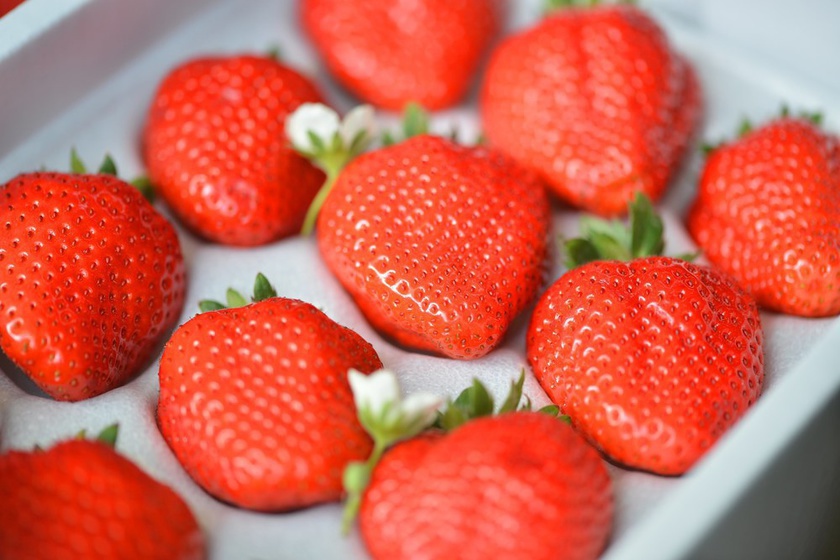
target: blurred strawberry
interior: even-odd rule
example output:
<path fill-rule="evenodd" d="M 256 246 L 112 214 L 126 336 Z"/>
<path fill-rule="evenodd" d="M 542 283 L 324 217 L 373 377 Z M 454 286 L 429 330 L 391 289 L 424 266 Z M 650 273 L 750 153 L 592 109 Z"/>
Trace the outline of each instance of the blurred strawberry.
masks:
<path fill-rule="evenodd" d="M 151 180 L 167 203 L 188 227 L 210 240 L 231 245 L 260 245 L 297 233 L 307 210 L 324 177 L 289 147 L 283 133 L 286 116 L 303 103 L 321 101 L 321 95 L 310 81 L 295 71 L 270 58 L 253 56 L 232 56 L 189 60 L 170 72 L 159 86 L 149 110 L 143 137 L 143 152 Z"/>
<path fill-rule="evenodd" d="M 658 199 L 673 176 L 701 116 L 701 91 L 691 65 L 673 50 L 661 28 L 639 8 L 624 4 L 557 9 L 531 28 L 507 38 L 493 53 L 482 85 L 480 109 L 485 132 L 490 144 L 513 156 L 519 162 L 539 172 L 555 194 L 571 204 L 604 216 L 623 213 L 636 190 Z"/>
<path fill-rule="evenodd" d="M 0 558 L 11 560 L 200 560 L 206 557 L 205 539 L 190 510 L 180 497 L 168 487 L 153 479 L 126 458 L 114 451 L 116 426 L 104 430 L 98 441 L 77 438 L 59 443 L 48 449 L 29 452 L 9 451 L 0 456 Z"/>
<path fill-rule="evenodd" d="M 784 116 L 755 130 L 747 128 L 739 139 L 717 147 L 710 153 L 700 181 L 698 194 L 688 218 L 689 230 L 710 261 L 734 276 L 756 299 L 761 306 L 785 313 L 809 317 L 836 315 L 840 312 L 840 138 L 822 130 L 810 119 Z"/>
<path fill-rule="evenodd" d="M 412 100 L 432 110 L 452 106 L 461 99 L 474 78 L 484 52 L 501 26 L 502 10 L 498 0 L 418 0 L 410 2 L 393 2 L 389 0 L 367 0 L 363 2 L 348 2 L 341 0 L 304 0 L 301 5 L 301 16 L 304 27 L 332 73 L 342 84 L 364 101 L 386 109 L 401 110 Z"/>

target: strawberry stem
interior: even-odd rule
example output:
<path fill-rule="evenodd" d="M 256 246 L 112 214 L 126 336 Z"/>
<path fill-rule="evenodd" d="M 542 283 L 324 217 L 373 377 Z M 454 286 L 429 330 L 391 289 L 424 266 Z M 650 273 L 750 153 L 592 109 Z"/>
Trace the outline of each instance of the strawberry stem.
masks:
<path fill-rule="evenodd" d="M 306 213 L 301 230 L 301 235 L 307 236 L 313 233 L 321 208 L 329 195 L 341 171 L 348 161 L 328 164 L 325 162 L 319 165 L 326 174 L 326 179 L 324 183 L 313 199 Z"/>
<path fill-rule="evenodd" d="M 391 443 L 375 437 L 373 450 L 366 461 L 352 462 L 346 467 L 343 480 L 347 495 L 345 506 L 343 510 L 341 531 L 344 536 L 348 535 L 353 522 L 358 514 L 363 494 L 369 483 L 374 469 L 381 459 L 384 452 Z"/>

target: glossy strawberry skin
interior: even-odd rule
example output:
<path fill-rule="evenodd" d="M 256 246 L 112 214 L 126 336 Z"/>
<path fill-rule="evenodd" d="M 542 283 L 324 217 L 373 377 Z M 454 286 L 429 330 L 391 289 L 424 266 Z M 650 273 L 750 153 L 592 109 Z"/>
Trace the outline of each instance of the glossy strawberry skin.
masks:
<path fill-rule="evenodd" d="M 541 183 L 507 158 L 486 149 L 458 146 L 439 137 L 418 136 L 396 145 L 360 156 L 342 172 L 320 213 L 317 232 L 319 246 L 325 261 L 373 325 L 403 345 L 460 359 L 480 358 L 500 343 L 512 320 L 532 301 L 542 280 L 549 220 L 549 207 Z"/>
<path fill-rule="evenodd" d="M 342 493 L 342 472 L 348 461 L 366 459 L 373 445 L 357 420 L 346 372 L 352 367 L 368 374 L 383 366 L 371 345 L 351 330 L 337 324 L 310 304 L 283 298 L 273 298 L 243 307 L 202 313 L 180 327 L 167 344 L 160 363 L 160 396 L 157 414 L 161 432 L 185 470 L 210 494 L 240 507 L 268 511 L 287 510 L 339 499 Z"/>
<path fill-rule="evenodd" d="M 360 527 L 366 546 L 375 560 L 487 559 L 595 559 L 603 549 L 610 531 L 613 509 L 610 478 L 601 459 L 571 428 L 555 418 L 541 413 L 514 413 L 472 421 L 445 436 L 420 437 L 401 444 L 386 454 L 374 473 L 360 509 Z"/>
<path fill-rule="evenodd" d="M 501 8 L 496 0 L 425 0 L 397 3 L 387 0 L 370 0 L 363 2 L 347 2 L 343 0 L 303 0 L 301 7 L 301 18 L 305 29 L 333 75 L 346 87 L 363 100 L 385 109 L 400 110 L 409 102 L 417 102 L 431 111 L 456 104 L 461 99 L 472 82 L 482 57 L 501 24 Z"/>
<path fill-rule="evenodd" d="M 308 207 L 324 180 L 322 173 L 293 151 L 285 137 L 284 124 L 287 116 L 304 102 L 322 102 L 321 94 L 307 78 L 271 59 L 245 55 L 190 60 L 170 72 L 160 84 L 149 110 L 143 136 L 143 152 L 149 175 L 161 196 L 189 228 L 212 241 L 230 245 L 249 246 L 264 244 L 298 232 Z"/>
<path fill-rule="evenodd" d="M 622 465 L 673 476 L 687 471 L 758 398 L 763 384 L 763 336 L 756 304 L 730 277 L 710 268 L 665 257 L 649 257 L 625 263 L 614 261 L 596 261 L 567 272 L 543 294 L 534 311 L 527 335 L 527 355 L 535 375 L 552 400 L 591 443 Z"/>
<path fill-rule="evenodd" d="M 572 205 L 604 216 L 622 214 L 637 190 L 656 200 L 662 195 L 673 176 L 702 114 L 701 89 L 691 65 L 671 48 L 662 30 L 642 11 L 632 6 L 604 6 L 589 8 L 557 10 L 532 28 L 506 38 L 492 54 L 481 90 L 480 110 L 484 129 L 490 143 L 540 173 L 555 194 Z"/>
<path fill-rule="evenodd" d="M 113 176 L 52 173 L 33 173 L 17 176 L 0 189 L 0 347 L 44 391 L 57 400 L 76 401 L 93 397 L 124 383 L 146 365 L 159 341 L 177 321 L 183 305 L 185 286 L 185 267 L 175 229 L 132 186 Z"/>
<path fill-rule="evenodd" d="M 0 495 L 3 506 L 0 510 L 0 558 L 36 560 L 74 560 L 82 558 L 94 560 L 200 560 L 206 557 L 204 537 L 188 507 L 174 491 L 153 479 L 131 462 L 103 443 L 83 440 L 70 440 L 43 451 L 31 452 L 9 451 L 0 456 Z"/>
<path fill-rule="evenodd" d="M 689 230 L 707 258 L 718 267 L 733 275 L 756 299 L 761 306 L 784 313 L 812 317 L 840 314 L 840 140 L 805 120 L 787 118 L 775 121 L 711 152 L 700 180 L 698 194 L 687 220 Z"/>

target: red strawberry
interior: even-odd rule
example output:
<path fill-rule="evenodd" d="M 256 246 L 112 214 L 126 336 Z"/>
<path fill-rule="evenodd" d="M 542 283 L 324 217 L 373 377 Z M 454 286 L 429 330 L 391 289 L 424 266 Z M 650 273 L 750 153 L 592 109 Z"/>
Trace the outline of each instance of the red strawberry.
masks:
<path fill-rule="evenodd" d="M 369 374 L 382 365 L 373 348 L 356 333 L 335 323 L 308 302 L 258 295 L 256 303 L 243 307 L 204 312 L 181 326 L 167 344 L 160 363 L 160 397 L 157 414 L 161 432 L 183 467 L 210 494 L 241 507 L 259 510 L 286 510 L 339 499 L 342 492 L 342 472 L 348 461 L 361 459 L 370 453 L 372 443 L 359 424 L 347 378 L 348 369 L 355 368 Z"/>
<path fill-rule="evenodd" d="M 499 344 L 513 319 L 532 301 L 541 282 L 550 212 L 541 184 L 507 158 L 486 149 L 459 146 L 441 138 L 423 135 L 358 157 L 341 172 L 320 213 L 317 230 L 319 246 L 326 262 L 374 326 L 404 345 L 466 360 L 483 356 Z"/>
<path fill-rule="evenodd" d="M 534 412 L 519 412 L 474 420 L 444 436 L 427 435 L 403 442 L 387 453 L 374 471 L 360 510 L 360 527 L 365 542 L 374 559 L 386 560 L 479 559 L 595 559 L 603 549 L 609 534 L 613 508 L 609 476 L 601 459 L 568 425 L 548 415 Z"/>
<path fill-rule="evenodd" d="M 501 25 L 501 9 L 496 0 L 421 0 L 395 3 L 390 0 L 367 0 L 363 2 L 347 2 L 343 0 L 303 0 L 301 8 L 303 25 L 332 73 L 342 84 L 363 100 L 383 108 L 401 111 L 408 102 L 414 101 L 430 109 L 439 109 L 455 104 L 463 97 L 475 74 L 483 54 Z"/>
<path fill-rule="evenodd" d="M 57 444 L 48 450 L 30 452 L 8 451 L 0 457 L 0 558 L 35 560 L 199 560 L 206 557 L 204 537 L 188 507 L 176 493 L 148 475 L 104 442 L 75 439 Z"/>
<path fill-rule="evenodd" d="M 267 243 L 295 233 L 300 229 L 305 212 L 323 181 L 323 175 L 289 147 L 284 135 L 285 117 L 303 102 L 320 102 L 320 94 L 309 80 L 272 59 L 252 56 L 223 57 L 190 60 L 168 74 L 158 89 L 149 111 L 143 138 L 144 154 L 150 177 L 162 196 L 187 226 L 213 241 L 234 245 L 255 245 Z"/>
<path fill-rule="evenodd" d="M 678 259 L 656 256 L 627 261 L 594 261 L 567 272 L 543 294 L 534 311 L 527 335 L 527 355 L 536 376 L 550 397 L 589 441 L 621 464 L 662 474 L 680 474 L 689 469 L 759 396 L 764 379 L 762 330 L 756 304 L 725 274 Z"/>
<path fill-rule="evenodd" d="M 825 133 L 807 119 L 781 118 L 711 152 L 700 181 L 699 192 L 688 219 L 689 230 L 710 261 L 731 274 L 755 297 L 759 305 L 786 313 L 810 317 L 840 314 L 840 140 L 837 136 Z"/>
<path fill-rule="evenodd" d="M 701 115 L 701 92 L 692 67 L 672 49 L 661 29 L 642 11 L 629 5 L 557 10 L 534 27 L 506 39 L 492 55 L 481 91 L 481 116 L 489 142 L 540 173 L 556 195 L 570 203 L 602 215 L 622 214 L 635 191 L 642 191 L 654 199 L 660 197 L 672 177 Z"/>
<path fill-rule="evenodd" d="M 120 385 L 146 365 L 161 337 L 177 322 L 183 303 L 185 286 L 183 257 L 175 230 L 132 186 L 113 176 L 102 174 L 29 173 L 16 177 L 0 189 L 0 275 L 0 347 L 43 390 L 55 399 L 75 401 L 93 397 Z"/>

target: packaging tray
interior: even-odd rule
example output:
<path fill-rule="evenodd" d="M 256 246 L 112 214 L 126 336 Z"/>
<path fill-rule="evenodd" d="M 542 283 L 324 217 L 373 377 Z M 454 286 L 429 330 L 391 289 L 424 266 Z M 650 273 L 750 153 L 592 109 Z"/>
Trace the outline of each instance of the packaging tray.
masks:
<path fill-rule="evenodd" d="M 0 183 L 21 172 L 42 167 L 66 169 L 70 147 L 76 147 L 85 160 L 96 161 L 110 151 L 126 178 L 143 172 L 137 144 L 146 109 L 159 80 L 173 66 L 196 54 L 262 52 L 278 44 L 287 63 L 314 77 L 335 107 L 345 111 L 354 101 L 334 86 L 298 29 L 294 3 L 281 1 L 114 0 L 29 0 L 0 21 Z M 763 312 L 766 341 L 766 390 L 756 405 L 688 475 L 669 479 L 609 466 L 616 488 L 616 528 L 604 557 L 612 560 L 688 558 L 761 475 L 783 458 L 811 424 L 840 395 L 840 368 L 837 363 L 840 327 L 836 319 L 805 320 Z M 158 432 L 154 419 L 158 387 L 156 363 L 123 387 L 82 403 L 58 403 L 43 397 L 4 357 L 0 360 L 0 449 L 42 447 L 84 428 L 93 431 L 117 421 L 122 425 L 118 448 L 152 476 L 172 486 L 188 502 L 209 538 L 212 559 L 362 559 L 367 557 L 357 532 L 343 539 L 339 534 L 340 506 L 326 505 L 286 514 L 259 514 L 224 505 L 204 493 L 182 470 Z M 425 390 L 453 396 L 477 376 L 499 397 L 527 363 L 524 352 L 526 318 L 517 320 L 503 345 L 481 360 L 461 362 L 411 353 L 386 343 L 367 323 L 321 262 L 314 240 L 296 237 L 256 249 L 234 249 L 211 245 L 179 230 L 190 276 L 182 323 L 196 314 L 198 299 L 220 296 L 229 285 L 247 291 L 256 272 L 266 273 L 281 295 L 307 300 L 372 343 L 386 366 L 398 373 L 406 392 Z M 703 139 L 727 137 L 744 115 L 760 121 L 776 113 L 782 101 L 802 109 L 822 108 L 828 117 L 826 128 L 838 131 L 840 96 L 801 79 L 789 80 L 785 71 L 712 39 L 701 30 L 659 8 L 653 12 L 676 45 L 694 62 L 704 87 L 707 108 Z M 669 253 L 694 249 L 679 219 L 693 195 L 703 157 L 696 151 L 661 205 L 665 212 Z M 474 138 L 479 128 L 473 102 L 435 115 L 432 128 L 445 133 L 457 124 L 467 139 Z M 515 3 L 509 27 L 525 26 L 538 17 L 537 2 Z M 555 209 L 555 233 L 576 231 L 577 214 Z M 549 402 L 537 382 L 529 374 L 524 390 L 537 406 Z M 383 127 L 394 122 L 394 116 L 382 116 Z"/>

